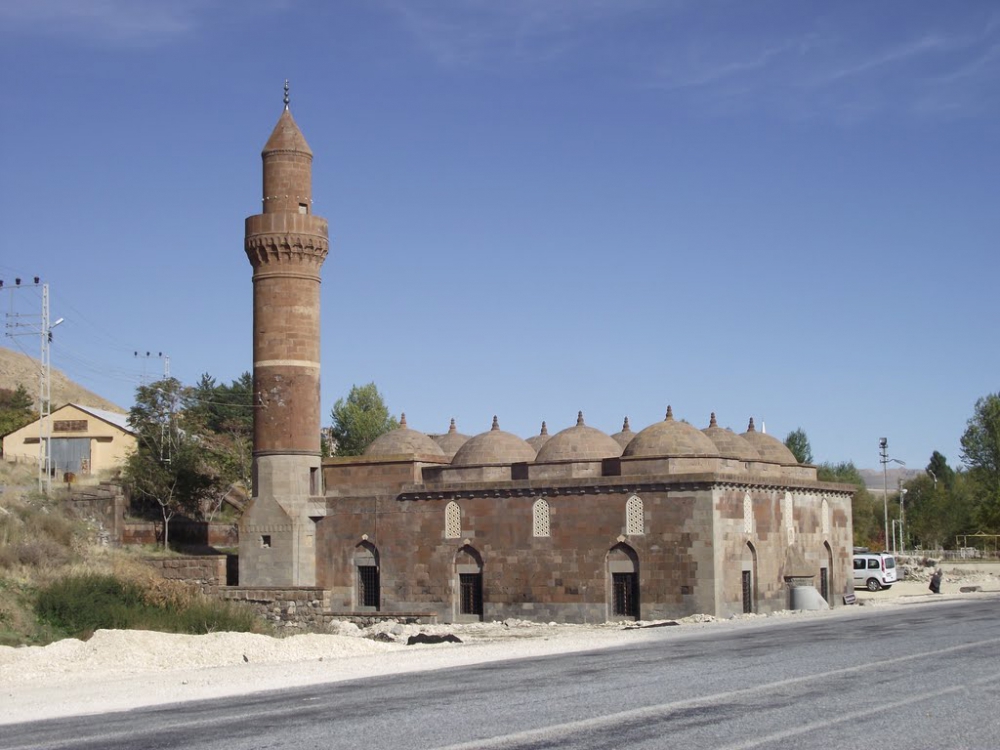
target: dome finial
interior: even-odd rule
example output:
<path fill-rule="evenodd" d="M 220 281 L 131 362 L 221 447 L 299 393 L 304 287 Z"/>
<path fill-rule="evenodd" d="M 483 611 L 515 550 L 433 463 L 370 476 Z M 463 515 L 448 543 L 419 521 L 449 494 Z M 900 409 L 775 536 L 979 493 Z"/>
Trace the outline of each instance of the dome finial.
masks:
<path fill-rule="evenodd" d="M 747 432 L 755 432 L 755 428 L 754 421 L 753 417 L 750 417 Z"/>
<path fill-rule="evenodd" d="M 492 424 L 491 431 L 497 431 L 500 429 L 498 419 L 496 415 L 494 415 Z"/>
<path fill-rule="evenodd" d="M 630 427 L 629 420 L 628 416 L 625 416 L 624 419 L 623 423 L 622 432 L 631 432 Z"/>
<path fill-rule="evenodd" d="M 710 418 L 710 423 L 709 427 L 717 427 L 716 415 L 715 412 L 712 412 Z"/>
<path fill-rule="evenodd" d="M 455 418 L 451 418 L 450 422 L 449 431 L 448 429 L 449 434 L 456 433 L 457 431 Z"/>
<path fill-rule="evenodd" d="M 540 435 L 547 435 L 549 434 L 547 428 L 546 422 L 543 420 L 541 424 L 541 428 Z"/>
<path fill-rule="evenodd" d="M 289 92 L 289 80 L 285 78 L 284 85 L 284 94 L 283 101 L 285 110 L 288 110 L 290 101 Z"/>
<path fill-rule="evenodd" d="M 578 426 L 583 426 L 584 424 L 584 419 L 582 410 L 578 412 L 577 425 Z"/>
<path fill-rule="evenodd" d="M 401 415 L 399 427 L 402 429 L 408 428 L 407 427 L 406 417 L 405 413 L 401 413 Z"/>
<path fill-rule="evenodd" d="M 673 421 L 674 417 L 673 415 L 672 406 L 668 405 L 666 414 L 665 419 L 665 421 Z"/>

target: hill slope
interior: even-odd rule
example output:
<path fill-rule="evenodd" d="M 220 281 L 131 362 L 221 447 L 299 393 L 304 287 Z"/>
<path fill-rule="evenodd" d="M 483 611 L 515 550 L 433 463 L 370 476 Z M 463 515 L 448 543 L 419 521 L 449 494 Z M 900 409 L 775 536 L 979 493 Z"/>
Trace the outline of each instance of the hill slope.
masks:
<path fill-rule="evenodd" d="M 37 400 L 40 366 L 39 360 L 13 350 L 0 347 L 0 388 L 15 389 L 19 385 L 23 385 L 31 396 Z M 107 400 L 70 380 L 65 374 L 54 368 L 51 371 L 51 393 L 53 410 L 68 403 L 74 403 L 124 414 L 125 409 Z"/>

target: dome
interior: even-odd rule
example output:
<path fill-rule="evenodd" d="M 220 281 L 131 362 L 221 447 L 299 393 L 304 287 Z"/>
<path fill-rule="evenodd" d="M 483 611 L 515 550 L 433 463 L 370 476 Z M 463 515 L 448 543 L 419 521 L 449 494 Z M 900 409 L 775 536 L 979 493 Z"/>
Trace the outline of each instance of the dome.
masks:
<path fill-rule="evenodd" d="M 713 441 L 696 428 L 683 422 L 674 421 L 672 409 L 669 405 L 665 420 L 645 428 L 634 437 L 622 454 L 627 457 L 656 457 L 688 455 L 717 456 L 719 452 Z"/>
<path fill-rule="evenodd" d="M 457 432 L 455 420 L 452 417 L 448 432 L 442 435 L 437 435 L 431 438 L 441 449 L 448 458 L 453 458 L 457 452 L 470 438 L 470 436 Z"/>
<path fill-rule="evenodd" d="M 400 427 L 381 435 L 366 448 L 363 455 L 369 457 L 404 455 L 424 455 L 445 457 L 446 455 L 439 445 L 424 433 L 407 428 L 405 414 L 401 414 Z"/>
<path fill-rule="evenodd" d="M 762 460 L 784 464 L 797 464 L 798 462 L 789 449 L 779 440 L 762 432 L 756 432 L 753 419 L 751 416 L 747 431 L 741 435 L 758 451 Z"/>
<path fill-rule="evenodd" d="M 530 444 L 513 434 L 500 430 L 497 417 L 494 416 L 491 430 L 472 437 L 461 447 L 452 459 L 452 466 L 489 465 L 506 465 L 516 463 L 534 461 L 536 453 Z"/>
<path fill-rule="evenodd" d="M 557 461 L 580 460 L 590 461 L 621 456 L 622 447 L 608 435 L 597 429 L 585 425 L 582 410 L 578 415 L 576 425 L 559 432 L 545 443 L 539 451 L 536 459 L 537 463 Z"/>
<path fill-rule="evenodd" d="M 621 431 L 610 436 L 621 446 L 623 450 L 636 435 L 631 429 L 627 415 L 624 419 L 623 426 Z"/>
<path fill-rule="evenodd" d="M 761 456 L 757 449 L 748 441 L 731 430 L 722 428 L 717 425 L 715 412 L 711 414 L 709 427 L 701 431 L 708 436 L 717 447 L 721 455 L 734 456 L 745 461 L 755 461 L 760 460 Z"/>
<path fill-rule="evenodd" d="M 526 439 L 526 441 L 537 453 L 541 448 L 551 437 L 548 432 L 546 422 L 542 420 L 541 429 L 539 434 Z"/>

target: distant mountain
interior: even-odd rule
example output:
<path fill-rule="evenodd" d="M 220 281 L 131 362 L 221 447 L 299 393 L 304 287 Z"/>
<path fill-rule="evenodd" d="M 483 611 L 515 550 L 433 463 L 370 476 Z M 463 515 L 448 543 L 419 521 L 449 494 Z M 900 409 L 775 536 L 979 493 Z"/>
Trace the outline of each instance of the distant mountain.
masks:
<path fill-rule="evenodd" d="M 924 470 L 899 467 L 887 469 L 883 474 L 883 469 L 860 469 L 859 473 L 864 480 L 867 488 L 871 492 L 883 493 L 883 489 L 887 489 L 890 496 L 898 490 L 900 480 L 904 483 L 924 474 Z"/>
<path fill-rule="evenodd" d="M 22 353 L 0 347 L 0 388 L 16 389 L 18 385 L 23 385 L 30 395 L 37 401 L 41 368 L 40 361 Z M 69 403 L 73 403 L 125 414 L 125 409 L 107 400 L 70 380 L 66 375 L 52 367 L 51 372 L 51 405 L 53 410 Z"/>

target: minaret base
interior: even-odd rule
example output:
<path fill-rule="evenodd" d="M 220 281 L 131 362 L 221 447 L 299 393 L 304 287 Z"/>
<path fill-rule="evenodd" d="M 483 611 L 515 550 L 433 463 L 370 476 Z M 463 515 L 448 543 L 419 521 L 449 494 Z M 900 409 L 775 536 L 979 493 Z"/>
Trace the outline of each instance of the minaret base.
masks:
<path fill-rule="evenodd" d="M 319 500 L 321 496 L 321 459 L 319 455 L 299 454 L 261 455 L 254 459 L 254 487 L 267 488 L 267 494 L 255 495 L 241 517 L 239 533 L 239 585 L 243 587 L 309 587 L 316 586 L 315 523 L 309 514 L 310 500 Z"/>

